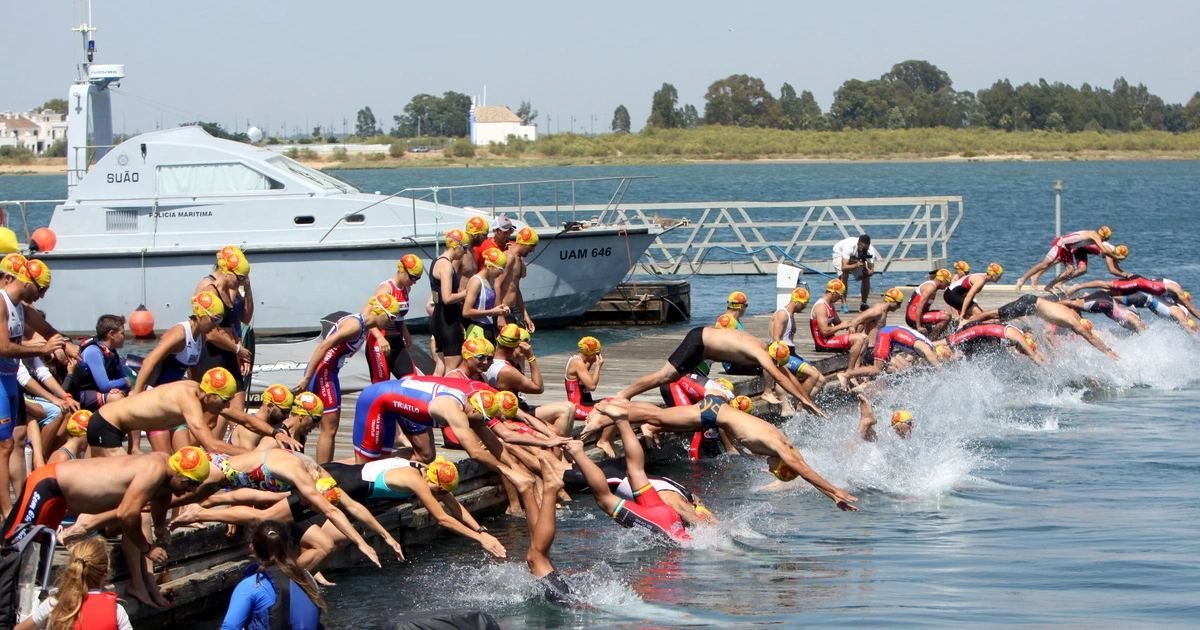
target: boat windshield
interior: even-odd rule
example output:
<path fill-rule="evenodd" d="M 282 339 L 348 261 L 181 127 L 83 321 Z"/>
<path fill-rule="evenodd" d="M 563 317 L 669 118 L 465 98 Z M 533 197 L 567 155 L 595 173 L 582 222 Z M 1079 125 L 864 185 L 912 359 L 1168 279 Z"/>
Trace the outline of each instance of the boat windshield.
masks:
<path fill-rule="evenodd" d="M 315 169 L 306 166 L 285 156 L 275 156 L 267 159 L 268 163 L 288 171 L 324 189 L 339 190 L 346 193 L 359 192 L 355 187 Z"/>

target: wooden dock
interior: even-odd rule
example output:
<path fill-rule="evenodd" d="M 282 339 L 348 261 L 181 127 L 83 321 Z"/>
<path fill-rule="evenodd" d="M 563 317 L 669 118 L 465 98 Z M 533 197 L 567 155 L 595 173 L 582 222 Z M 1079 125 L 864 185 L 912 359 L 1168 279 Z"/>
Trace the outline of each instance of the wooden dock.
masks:
<path fill-rule="evenodd" d="M 170 548 L 171 561 L 158 573 L 160 588 L 174 593 L 176 605 L 167 611 L 145 607 L 126 597 L 125 604 L 136 628 L 174 627 L 187 617 L 206 609 L 227 607 L 228 593 L 240 580 L 249 562 L 244 531 L 232 539 L 226 538 L 224 525 L 177 532 Z M 605 362 L 596 394 L 598 398 L 614 395 L 642 375 L 658 370 L 685 335 L 687 329 L 676 332 L 646 336 L 628 341 L 604 345 Z M 455 494 L 461 503 L 478 518 L 502 514 L 507 504 L 498 476 L 466 457 L 462 451 L 439 448 L 437 452 L 458 464 L 462 482 Z M 380 522 L 405 546 L 441 535 L 443 530 L 435 524 L 424 509 L 405 503 L 386 503 L 374 509 Z M 797 316 L 795 339 L 799 353 L 826 375 L 846 369 L 846 354 L 817 352 L 808 333 L 808 311 Z M 545 393 L 526 397 L 535 404 L 565 400 L 565 393 L 558 378 L 573 352 L 538 356 L 544 374 L 549 375 Z M 335 458 L 352 456 L 349 437 L 356 395 L 347 395 Z M 994 308 L 1019 297 L 1011 285 L 987 286 L 978 300 L 983 308 Z M 762 392 L 761 376 L 726 376 L 717 368 L 713 373 L 731 379 L 738 394 L 759 397 Z M 362 567 L 368 571 L 376 570 L 351 546 L 330 560 L 328 568 Z M 741 319 L 748 333 L 766 339 L 771 314 L 758 314 Z M 376 548 L 382 560 L 391 553 L 372 532 L 363 535 Z M 778 407 L 755 401 L 756 415 L 778 415 Z M 889 317 L 889 324 L 903 324 L 904 310 L 898 310 Z M 116 560 L 118 589 L 123 587 L 121 576 L 124 572 L 118 551 Z M 640 395 L 639 400 L 660 402 L 657 390 Z M 407 568 L 392 562 L 381 570 L 402 571 Z M 876 293 L 872 303 L 882 301 L 882 293 Z M 838 314 L 845 320 L 855 313 L 843 314 Z M 695 320 L 695 326 L 712 324 Z M 316 433 L 309 440 L 315 445 Z"/>
<path fill-rule="evenodd" d="M 634 281 L 621 284 L 576 320 L 575 325 L 618 325 L 622 324 L 645 325 L 655 325 L 689 320 L 691 311 L 690 284 L 684 280 L 652 280 L 648 281 Z"/>

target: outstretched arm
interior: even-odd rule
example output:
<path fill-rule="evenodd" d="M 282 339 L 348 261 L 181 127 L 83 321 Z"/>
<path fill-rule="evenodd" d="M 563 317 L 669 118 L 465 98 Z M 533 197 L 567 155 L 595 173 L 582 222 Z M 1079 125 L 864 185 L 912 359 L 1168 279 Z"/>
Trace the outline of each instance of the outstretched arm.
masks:
<path fill-rule="evenodd" d="M 872 406 L 870 402 L 865 396 L 859 393 L 860 407 L 860 421 L 858 429 L 860 437 L 865 441 L 872 442 L 876 441 L 877 437 L 876 431 L 877 419 L 873 412 Z"/>
<path fill-rule="evenodd" d="M 756 354 L 759 361 L 765 372 L 773 378 L 791 395 L 801 400 L 803 406 L 812 413 L 823 418 L 827 417 L 825 413 L 819 409 L 802 389 L 794 377 L 789 379 L 787 374 L 778 368 L 774 361 L 764 351 Z"/>

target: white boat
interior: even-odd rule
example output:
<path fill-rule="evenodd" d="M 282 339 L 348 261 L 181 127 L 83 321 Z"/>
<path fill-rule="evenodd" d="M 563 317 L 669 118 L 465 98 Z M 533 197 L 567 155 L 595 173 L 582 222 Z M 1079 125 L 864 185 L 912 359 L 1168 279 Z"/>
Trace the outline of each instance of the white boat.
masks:
<path fill-rule="evenodd" d="M 53 288 L 39 304 L 62 332 L 86 335 L 101 313 L 127 314 L 144 304 L 161 330 L 189 316 L 189 299 L 197 282 L 212 270 L 216 252 L 225 245 L 240 245 L 250 260 L 255 307 L 254 328 L 261 335 L 286 335 L 318 330 L 320 317 L 335 309 L 358 311 L 379 283 L 393 275 L 397 258 L 414 253 L 430 264 L 440 251 L 446 230 L 463 228 L 468 217 L 479 213 L 492 220 L 492 213 L 450 206 L 423 199 L 365 193 L 347 183 L 262 147 L 213 137 L 199 127 L 190 126 L 140 134 L 113 147 L 108 86 L 124 77 L 124 66 L 92 64 L 90 52 L 69 98 L 68 165 L 68 200 L 55 207 L 49 226 L 58 239 L 54 250 L 38 254 L 53 271 Z M 657 227 L 590 224 L 567 231 L 563 226 L 533 225 L 541 237 L 537 250 L 527 258 L 529 273 L 521 285 L 534 322 L 550 325 L 570 322 L 619 284 L 661 231 Z M 410 323 L 423 324 L 430 285 L 424 280 L 413 288 Z M 79 28 L 89 52 L 91 27 L 86 22 Z"/>

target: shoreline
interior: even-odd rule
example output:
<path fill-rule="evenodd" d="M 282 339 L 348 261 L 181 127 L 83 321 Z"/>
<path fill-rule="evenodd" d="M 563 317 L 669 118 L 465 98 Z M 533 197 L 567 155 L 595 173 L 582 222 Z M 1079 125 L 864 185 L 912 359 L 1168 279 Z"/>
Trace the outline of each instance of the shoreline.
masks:
<path fill-rule="evenodd" d="M 727 158 L 716 156 L 623 156 L 591 157 L 502 157 L 448 158 L 435 154 L 418 158 L 410 157 L 377 161 L 357 160 L 340 162 L 328 161 L 301 161 L 304 165 L 320 170 L 348 170 L 422 168 L 507 168 L 561 166 L 631 166 L 697 164 L 828 164 L 871 163 L 922 163 L 1128 161 L 1185 161 L 1200 160 L 1200 151 L 1153 151 L 1107 150 L 1063 151 L 968 155 L 964 154 L 931 156 L 910 154 L 821 156 L 747 157 Z M 43 175 L 66 175 L 66 164 L 64 158 L 36 158 L 32 164 L 0 165 L 0 176 Z"/>

